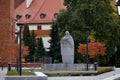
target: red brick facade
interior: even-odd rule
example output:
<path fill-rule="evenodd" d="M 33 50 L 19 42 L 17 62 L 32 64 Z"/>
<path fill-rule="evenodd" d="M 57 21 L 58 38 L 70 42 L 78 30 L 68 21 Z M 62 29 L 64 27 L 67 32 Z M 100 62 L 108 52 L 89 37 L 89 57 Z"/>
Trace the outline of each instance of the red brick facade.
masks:
<path fill-rule="evenodd" d="M 14 42 L 14 25 L 13 16 L 14 12 L 13 14 L 14 10 L 14 0 L 0 0 L 0 63 L 2 60 L 2 63 L 5 59 L 5 61 L 10 61 L 9 56 L 10 58 L 11 53 L 8 51 L 13 47 L 11 47 Z M 5 56 L 4 55 L 4 59 L 3 59 L 2 55 L 4 54 L 8 54 Z"/>

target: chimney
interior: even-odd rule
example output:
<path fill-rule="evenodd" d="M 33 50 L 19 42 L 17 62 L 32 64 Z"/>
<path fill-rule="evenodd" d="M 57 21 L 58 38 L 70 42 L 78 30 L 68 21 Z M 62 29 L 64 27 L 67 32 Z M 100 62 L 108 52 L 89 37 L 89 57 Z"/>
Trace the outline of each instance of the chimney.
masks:
<path fill-rule="evenodd" d="M 33 0 L 26 0 L 26 8 L 30 8 L 29 7 L 31 4 Z"/>

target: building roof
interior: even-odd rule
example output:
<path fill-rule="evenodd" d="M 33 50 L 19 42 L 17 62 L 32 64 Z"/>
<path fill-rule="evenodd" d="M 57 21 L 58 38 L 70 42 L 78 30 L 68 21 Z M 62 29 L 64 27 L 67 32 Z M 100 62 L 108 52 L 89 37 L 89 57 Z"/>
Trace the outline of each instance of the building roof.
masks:
<path fill-rule="evenodd" d="M 53 16 L 56 16 L 60 9 L 65 8 L 64 4 L 63 6 L 63 1 L 65 0 L 33 0 L 29 7 L 27 9 L 26 6 L 26 0 L 22 3 L 22 4 L 15 9 L 14 17 L 16 20 L 16 17 L 20 18 L 18 20 L 19 23 L 51 23 L 54 19 L 55 21 L 55 17 Z"/>

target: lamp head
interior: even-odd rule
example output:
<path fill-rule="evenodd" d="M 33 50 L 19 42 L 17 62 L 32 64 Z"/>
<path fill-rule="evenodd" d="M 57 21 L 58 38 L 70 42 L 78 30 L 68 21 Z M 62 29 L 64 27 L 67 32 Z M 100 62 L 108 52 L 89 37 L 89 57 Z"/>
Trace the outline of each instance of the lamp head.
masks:
<path fill-rule="evenodd" d="M 120 0 L 116 0 L 116 4 L 118 12 L 119 17 L 120 15 Z"/>

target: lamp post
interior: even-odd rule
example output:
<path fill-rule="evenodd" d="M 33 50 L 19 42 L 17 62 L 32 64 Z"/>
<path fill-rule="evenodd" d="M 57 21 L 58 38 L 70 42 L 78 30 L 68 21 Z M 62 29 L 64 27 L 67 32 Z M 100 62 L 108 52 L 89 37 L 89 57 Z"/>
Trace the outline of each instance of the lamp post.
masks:
<path fill-rule="evenodd" d="M 22 28 L 23 24 L 19 23 L 17 23 L 17 26 L 19 26 L 19 32 L 14 33 L 17 34 L 19 34 L 19 45 L 20 43 L 19 48 L 19 72 L 21 77 L 22 73 Z"/>
<path fill-rule="evenodd" d="M 117 56 L 116 51 L 117 53 L 117 47 L 115 45 L 115 65 L 117 68 Z"/>
<path fill-rule="evenodd" d="M 118 14 L 119 17 L 120 15 L 120 0 L 116 0 L 116 4 L 115 4 L 117 8 Z M 116 51 L 117 53 L 117 45 L 115 48 L 115 59 L 116 57 L 115 62 L 115 66 L 117 66 L 117 56 Z"/>
<path fill-rule="evenodd" d="M 86 70 L 87 72 L 89 70 L 88 66 L 89 68 L 88 61 L 88 39 L 89 27 L 87 26 L 85 27 L 86 33 Z"/>

